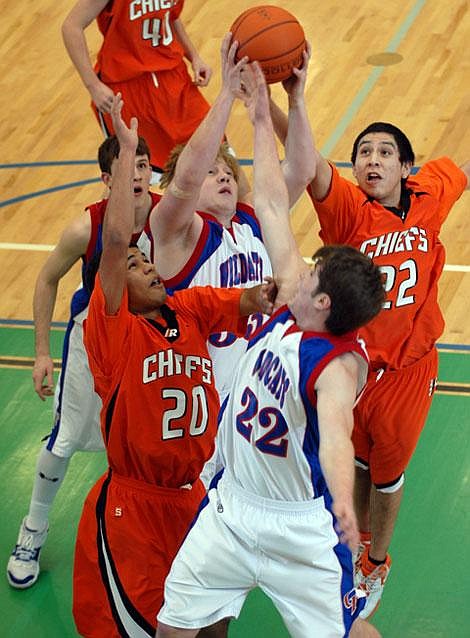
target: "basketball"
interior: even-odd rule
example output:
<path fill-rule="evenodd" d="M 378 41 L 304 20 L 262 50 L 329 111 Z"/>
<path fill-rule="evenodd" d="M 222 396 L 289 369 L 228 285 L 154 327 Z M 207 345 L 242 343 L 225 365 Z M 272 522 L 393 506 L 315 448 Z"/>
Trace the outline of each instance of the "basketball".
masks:
<path fill-rule="evenodd" d="M 242 13 L 235 21 L 230 30 L 234 40 L 238 40 L 237 60 L 245 56 L 251 61 L 258 60 L 268 83 L 274 83 L 287 79 L 292 73 L 292 69 L 301 66 L 303 61 L 302 54 L 306 46 L 304 31 L 297 19 L 289 12 L 279 7 L 268 5 L 264 5 L 251 8 Z"/>

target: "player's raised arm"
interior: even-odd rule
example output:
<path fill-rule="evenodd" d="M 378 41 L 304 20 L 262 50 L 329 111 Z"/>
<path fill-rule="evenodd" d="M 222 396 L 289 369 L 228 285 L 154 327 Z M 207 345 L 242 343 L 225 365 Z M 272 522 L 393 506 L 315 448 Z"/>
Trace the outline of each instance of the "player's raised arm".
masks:
<path fill-rule="evenodd" d="M 308 268 L 300 255 L 290 224 L 289 213 L 289 199 L 286 185 L 279 161 L 272 122 L 269 110 L 269 99 L 264 75 L 258 63 L 254 61 L 246 72 L 247 105 L 254 127 L 254 203 L 256 212 L 261 224 L 264 241 L 273 266 L 274 278 L 279 290 L 278 303 L 285 303 L 295 291 L 299 273 Z"/>
<path fill-rule="evenodd" d="M 294 68 L 291 76 L 282 83 L 288 97 L 288 106 L 287 128 L 285 142 L 285 158 L 281 164 L 289 195 L 289 208 L 293 206 L 304 191 L 306 187 L 314 178 L 316 166 L 314 141 L 307 113 L 305 98 L 305 87 L 307 76 L 308 65 L 311 53 L 310 46 L 307 42 L 307 47 L 303 54 L 303 62 L 301 68 Z"/>
<path fill-rule="evenodd" d="M 200 233 L 202 222 L 194 213 L 202 184 L 216 158 L 235 98 L 242 96 L 240 89 L 240 70 L 246 63 L 246 58 L 235 63 L 236 43 L 231 43 L 231 35 L 227 34 L 223 40 L 221 51 L 222 67 L 222 88 L 213 105 L 205 118 L 185 146 L 177 161 L 174 175 L 161 201 L 153 212 L 150 219 L 151 229 L 156 242 L 157 260 L 159 250 L 172 246 L 173 253 L 172 260 L 176 260 L 178 250 L 184 252 L 189 244 L 193 245 Z M 159 262 L 159 270 L 164 275 L 164 270 Z"/>
<path fill-rule="evenodd" d="M 134 211 L 133 178 L 135 167 L 135 155 L 138 142 L 137 125 L 137 118 L 132 118 L 129 129 L 122 119 L 121 114 L 123 103 L 119 93 L 114 97 L 111 112 L 113 123 L 120 146 L 120 150 L 104 221 L 103 234 L 103 250 L 99 270 L 102 288 L 106 299 L 106 310 L 108 314 L 115 314 L 120 306 L 127 279 L 128 248 L 134 225 Z"/>
<path fill-rule="evenodd" d="M 310 135 L 309 144 L 311 141 L 311 159 L 313 166 L 308 169 L 312 171 L 312 176 L 310 182 L 310 186 L 314 199 L 322 200 L 328 194 L 332 177 L 332 170 L 330 165 L 315 146 L 314 139 L 309 124 Z M 291 116 L 295 114 L 295 111 L 289 112 L 289 117 L 285 114 L 279 106 L 271 99 L 270 102 L 270 110 L 275 131 L 277 136 L 286 149 L 286 161 L 291 161 L 291 157 L 295 162 L 295 143 L 291 144 L 294 138 L 288 135 L 292 120 Z M 288 83 L 283 83 L 284 87 L 289 95 L 289 106 L 291 102 L 290 92 L 292 86 Z M 296 130 L 292 128 L 292 133 Z"/>

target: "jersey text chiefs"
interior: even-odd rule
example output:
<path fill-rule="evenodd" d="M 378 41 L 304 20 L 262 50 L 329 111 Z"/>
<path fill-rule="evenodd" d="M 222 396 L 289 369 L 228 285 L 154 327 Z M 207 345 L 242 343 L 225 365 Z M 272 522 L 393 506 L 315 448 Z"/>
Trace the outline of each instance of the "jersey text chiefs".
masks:
<path fill-rule="evenodd" d="M 184 355 L 177 352 L 170 348 L 148 356 L 143 361 L 143 383 L 147 384 L 163 377 L 169 377 L 183 374 L 189 378 L 193 378 L 197 375 L 202 374 L 202 382 L 210 384 L 212 381 L 212 363 L 210 359 L 194 355 Z"/>
<path fill-rule="evenodd" d="M 141 18 L 143 15 L 161 10 L 169 10 L 178 3 L 178 0 L 131 0 L 129 7 L 129 16 L 131 21 Z"/>
<path fill-rule="evenodd" d="M 369 257 L 373 259 L 378 257 L 395 253 L 402 253 L 411 252 L 415 249 L 427 253 L 428 251 L 428 241 L 426 229 L 420 228 L 414 226 L 410 228 L 402 231 L 396 231 L 383 234 L 363 241 L 361 245 L 360 250 Z"/>

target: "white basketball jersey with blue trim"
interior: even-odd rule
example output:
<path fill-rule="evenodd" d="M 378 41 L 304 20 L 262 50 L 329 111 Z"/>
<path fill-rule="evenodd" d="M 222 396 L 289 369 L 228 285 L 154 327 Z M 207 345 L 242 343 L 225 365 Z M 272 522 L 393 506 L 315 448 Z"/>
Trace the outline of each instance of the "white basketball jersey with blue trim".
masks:
<path fill-rule="evenodd" d="M 169 292 L 195 286 L 236 287 L 247 288 L 262 283 L 265 276 L 272 276 L 272 269 L 268 254 L 262 241 L 260 226 L 251 207 L 239 204 L 230 229 L 225 228 L 209 216 L 202 215 L 204 222 L 202 233 L 195 250 L 189 261 L 178 275 L 164 282 Z M 208 347 L 214 366 L 216 386 L 222 401 L 231 387 L 235 369 L 241 356 L 246 349 L 247 340 L 226 332 L 210 336 Z M 247 335 L 251 334 L 263 321 L 262 315 L 253 315 L 249 318 Z"/>
<path fill-rule="evenodd" d="M 339 338 L 326 333 L 302 332 L 295 323 L 294 318 L 287 307 L 283 307 L 249 340 L 248 349 L 241 359 L 229 397 L 223 408 L 223 414 L 218 436 L 218 443 L 225 468 L 231 479 L 248 491 L 266 498 L 291 501 L 303 501 L 322 496 L 330 497 L 319 461 L 319 430 L 314 386 L 320 373 L 333 358 L 349 351 L 355 352 L 368 360 L 354 332 Z"/>

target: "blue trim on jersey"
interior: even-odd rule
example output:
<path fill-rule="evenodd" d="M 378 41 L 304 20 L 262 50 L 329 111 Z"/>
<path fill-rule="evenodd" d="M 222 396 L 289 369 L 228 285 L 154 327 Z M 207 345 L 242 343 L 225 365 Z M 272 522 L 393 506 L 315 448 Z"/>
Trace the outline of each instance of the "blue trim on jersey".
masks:
<path fill-rule="evenodd" d="M 228 393 L 220 407 L 217 420 L 217 428 L 219 428 L 221 422 L 230 396 L 230 393 Z"/>
<path fill-rule="evenodd" d="M 236 208 L 236 214 L 233 220 L 241 224 L 245 224 L 249 225 L 252 231 L 254 236 L 262 242 L 262 236 L 260 224 L 256 217 L 252 214 L 241 208 Z"/>
<path fill-rule="evenodd" d="M 308 383 L 316 368 L 324 357 L 335 347 L 327 338 L 316 336 L 309 337 L 304 336 L 299 345 L 299 388 L 306 413 L 307 421 L 303 449 L 311 470 L 312 484 L 315 498 L 329 493 L 319 460 L 319 439 L 320 439 L 316 406 L 312 405 L 312 401 L 308 394 L 308 390 L 313 388 Z"/>
<path fill-rule="evenodd" d="M 341 567 L 342 572 L 341 585 L 341 595 L 343 614 L 343 620 L 346 631 L 344 635 L 348 637 L 353 623 L 366 604 L 366 597 L 358 598 L 354 584 L 353 565 L 352 553 L 347 545 L 338 541 L 333 550 Z M 334 529 L 336 533 L 337 525 L 337 520 L 332 510 L 332 499 L 331 495 L 328 491 L 324 496 L 324 500 L 325 508 L 329 511 L 332 516 Z"/>
<path fill-rule="evenodd" d="M 82 256 L 82 267 L 81 271 L 82 281 L 82 287 L 73 294 L 70 307 L 71 317 L 75 317 L 86 308 L 88 307 L 91 295 L 85 286 L 85 274 L 88 263 L 97 253 L 102 251 L 102 224 L 100 223 L 97 229 L 97 238 L 89 259 L 86 258 L 86 255 Z"/>
<path fill-rule="evenodd" d="M 220 224 L 214 221 L 203 218 L 204 223 L 207 227 L 208 236 L 204 245 L 204 247 L 194 264 L 185 275 L 183 279 L 179 280 L 175 286 L 165 286 L 168 294 L 173 294 L 175 291 L 185 289 L 190 287 L 190 285 L 196 274 L 202 266 L 218 248 L 221 244 L 224 229 Z M 181 272 L 185 272 L 186 268 L 184 266 Z M 179 278 L 179 275 L 174 276 Z"/>
<path fill-rule="evenodd" d="M 282 324 L 286 323 L 289 319 L 293 319 L 293 316 L 287 306 L 284 311 L 281 307 L 281 309 L 269 318 L 267 322 L 262 325 L 254 334 L 249 340 L 248 344 L 247 349 L 248 350 L 255 345 L 263 338 L 268 334 L 273 331 L 274 327 L 278 324 Z"/>
<path fill-rule="evenodd" d="M 58 401 L 54 424 L 48 439 L 46 446 L 47 450 L 51 451 L 57 438 L 60 426 L 63 392 L 64 383 L 65 381 L 68 358 L 71 332 L 74 325 L 73 319 L 70 319 L 65 333 L 62 351 L 62 363 L 60 377 Z"/>

